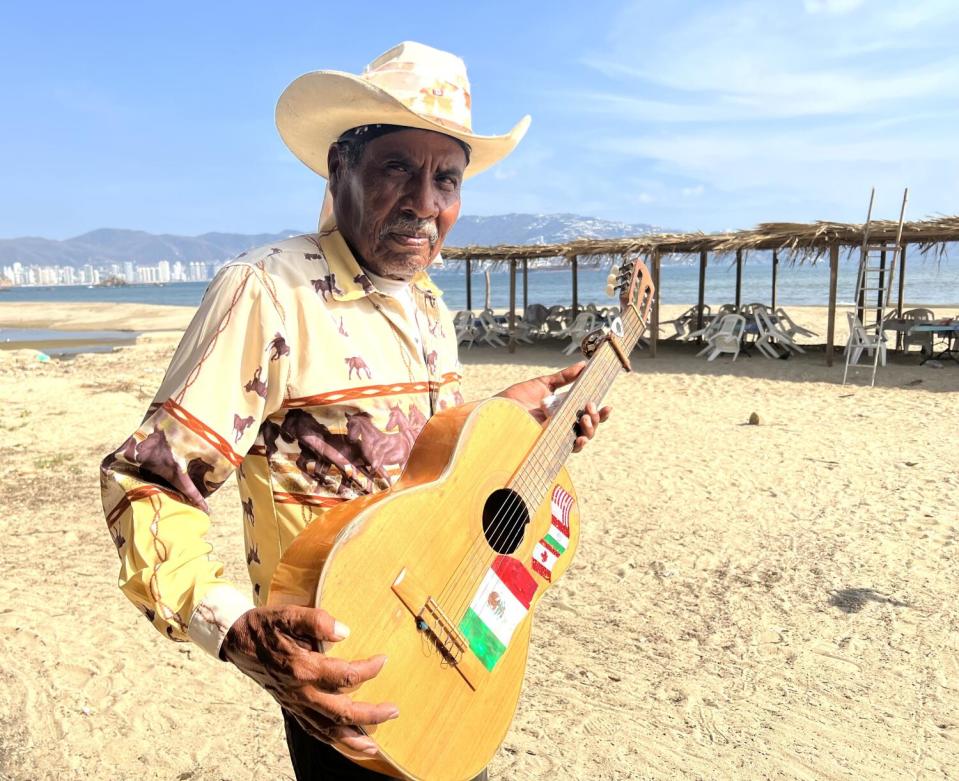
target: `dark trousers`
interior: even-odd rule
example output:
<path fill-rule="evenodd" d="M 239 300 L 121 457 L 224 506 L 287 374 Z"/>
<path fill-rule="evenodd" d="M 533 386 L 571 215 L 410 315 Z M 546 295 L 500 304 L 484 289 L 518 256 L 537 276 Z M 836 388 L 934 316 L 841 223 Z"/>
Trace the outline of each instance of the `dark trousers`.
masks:
<path fill-rule="evenodd" d="M 297 781 L 372 781 L 391 778 L 382 774 L 370 771 L 354 763 L 327 744 L 309 735 L 292 716 L 284 711 L 286 737 L 293 767 Z M 473 781 L 487 781 L 487 771 L 483 770 Z"/>

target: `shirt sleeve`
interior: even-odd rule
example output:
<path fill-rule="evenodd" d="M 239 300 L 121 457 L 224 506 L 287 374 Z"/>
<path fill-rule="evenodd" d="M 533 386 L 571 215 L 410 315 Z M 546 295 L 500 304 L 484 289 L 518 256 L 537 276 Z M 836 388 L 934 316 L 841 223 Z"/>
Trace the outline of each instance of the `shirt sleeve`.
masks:
<path fill-rule="evenodd" d="M 119 587 L 157 629 L 176 641 L 192 640 L 216 657 L 228 629 L 236 619 L 254 605 L 250 597 L 223 578 L 223 567 L 205 538 L 210 522 L 206 498 L 238 468 L 256 437 L 261 423 L 284 402 L 290 369 L 283 313 L 270 279 L 258 265 L 235 265 L 224 268 L 211 283 L 199 308 L 176 351 L 159 390 L 142 424 L 120 447 L 105 458 L 101 466 L 102 499 L 108 527 L 120 557 Z"/>

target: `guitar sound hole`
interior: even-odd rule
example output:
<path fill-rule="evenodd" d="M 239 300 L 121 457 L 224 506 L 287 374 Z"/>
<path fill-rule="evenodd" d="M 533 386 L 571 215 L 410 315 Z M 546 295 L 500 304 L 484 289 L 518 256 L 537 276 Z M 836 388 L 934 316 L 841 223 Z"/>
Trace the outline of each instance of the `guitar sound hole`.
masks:
<path fill-rule="evenodd" d="M 525 526 L 529 523 L 530 517 L 527 507 L 519 495 L 510 489 L 503 488 L 496 491 L 487 499 L 483 512 L 483 531 L 489 545 L 499 554 L 511 554 L 519 545 L 525 533 Z"/>

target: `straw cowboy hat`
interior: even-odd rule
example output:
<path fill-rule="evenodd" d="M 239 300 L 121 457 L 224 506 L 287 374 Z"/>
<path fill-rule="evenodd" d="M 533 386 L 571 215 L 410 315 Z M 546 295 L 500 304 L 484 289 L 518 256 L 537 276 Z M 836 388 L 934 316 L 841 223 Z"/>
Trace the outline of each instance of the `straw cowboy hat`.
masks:
<path fill-rule="evenodd" d="M 490 167 L 510 153 L 526 133 L 531 120 L 525 115 L 507 134 L 491 136 L 476 135 L 472 132 L 470 87 L 463 60 L 452 54 L 416 42 L 404 42 L 386 52 L 369 64 L 360 76 L 338 71 L 315 71 L 299 77 L 289 85 L 280 97 L 276 109 L 276 124 L 282 138 L 293 154 L 319 175 L 328 179 L 327 157 L 329 146 L 348 130 L 362 125 L 387 124 L 436 131 L 460 140 L 471 148 L 470 161 L 463 175 L 468 178 Z"/>

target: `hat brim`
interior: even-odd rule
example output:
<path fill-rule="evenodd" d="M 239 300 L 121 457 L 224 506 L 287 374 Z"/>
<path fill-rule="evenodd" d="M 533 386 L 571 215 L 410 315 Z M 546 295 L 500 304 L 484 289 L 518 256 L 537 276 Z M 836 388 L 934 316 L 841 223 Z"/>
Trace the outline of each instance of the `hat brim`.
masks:
<path fill-rule="evenodd" d="M 279 98 L 276 108 L 276 125 L 281 137 L 292 153 L 311 169 L 324 178 L 328 178 L 328 152 L 330 145 L 348 130 L 361 125 L 374 124 L 390 124 L 439 132 L 461 140 L 471 147 L 470 160 L 463 177 L 469 178 L 487 169 L 510 154 L 525 134 L 532 119 L 526 114 L 507 134 L 490 136 L 478 135 L 433 121 L 409 109 L 386 91 L 349 73 L 334 71 L 316 71 L 299 77 L 289 85 Z"/>

